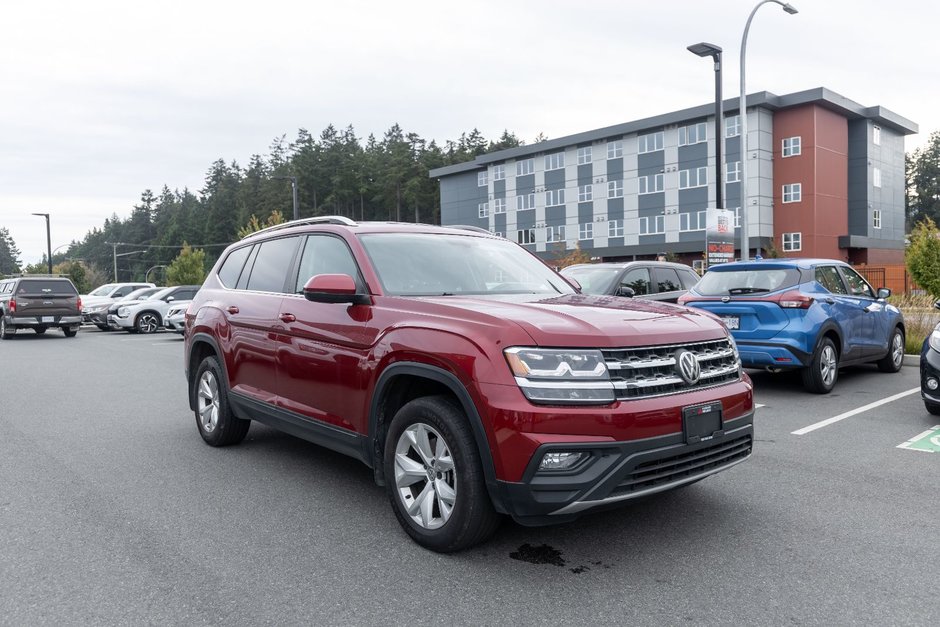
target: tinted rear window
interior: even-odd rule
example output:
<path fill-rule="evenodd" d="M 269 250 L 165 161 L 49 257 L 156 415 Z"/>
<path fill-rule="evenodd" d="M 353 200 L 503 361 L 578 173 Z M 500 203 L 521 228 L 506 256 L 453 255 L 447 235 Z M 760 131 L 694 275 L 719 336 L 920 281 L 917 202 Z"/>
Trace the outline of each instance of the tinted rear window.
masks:
<path fill-rule="evenodd" d="M 709 296 L 717 296 L 771 292 L 795 286 L 800 283 L 800 270 L 793 268 L 773 268 L 769 268 L 727 271 L 719 271 L 715 270 L 707 272 L 697 285 L 695 291 L 702 295 Z"/>
<path fill-rule="evenodd" d="M 218 277 L 221 283 L 227 287 L 234 288 L 242 271 L 246 259 L 251 249 L 251 246 L 245 246 L 231 252 L 223 263 L 218 272 Z"/>
<path fill-rule="evenodd" d="M 33 295 L 77 295 L 77 291 L 71 282 L 66 281 L 34 279 L 20 281 L 16 289 L 16 294 Z"/>

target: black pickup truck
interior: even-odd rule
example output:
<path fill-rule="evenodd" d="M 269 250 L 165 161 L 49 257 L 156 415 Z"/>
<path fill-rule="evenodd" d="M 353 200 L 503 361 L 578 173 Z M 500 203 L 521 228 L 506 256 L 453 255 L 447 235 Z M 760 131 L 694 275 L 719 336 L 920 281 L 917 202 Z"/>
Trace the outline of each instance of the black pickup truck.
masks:
<path fill-rule="evenodd" d="M 31 329 L 38 334 L 43 334 L 49 328 L 61 328 L 66 337 L 75 337 L 82 322 L 81 301 L 78 291 L 69 278 L 24 276 L 0 280 L 0 339 L 11 339 L 19 329 Z"/>

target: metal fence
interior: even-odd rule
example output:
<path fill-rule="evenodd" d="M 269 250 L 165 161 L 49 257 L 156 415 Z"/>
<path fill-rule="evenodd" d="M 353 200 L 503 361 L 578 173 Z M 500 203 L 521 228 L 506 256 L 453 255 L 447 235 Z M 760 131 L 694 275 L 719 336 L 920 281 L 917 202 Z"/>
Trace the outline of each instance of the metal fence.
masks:
<path fill-rule="evenodd" d="M 895 294 L 915 294 L 924 292 L 913 279 L 904 265 L 887 265 L 885 266 L 855 266 L 855 270 L 859 272 L 874 288 L 887 287 Z"/>

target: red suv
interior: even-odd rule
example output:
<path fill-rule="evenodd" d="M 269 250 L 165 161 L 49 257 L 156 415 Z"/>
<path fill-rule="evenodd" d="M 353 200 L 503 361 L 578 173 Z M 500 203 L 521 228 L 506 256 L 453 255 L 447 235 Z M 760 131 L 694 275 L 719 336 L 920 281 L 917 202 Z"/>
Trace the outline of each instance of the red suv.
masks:
<path fill-rule="evenodd" d="M 361 460 L 373 469 L 376 482 L 385 486 L 395 514 L 406 532 L 419 544 L 439 552 L 457 551 L 490 537 L 504 513 L 526 526 L 570 521 L 583 512 L 689 484 L 746 460 L 752 451 L 753 385 L 741 368 L 736 346 L 723 325 L 712 314 L 655 302 L 578 294 L 563 278 L 518 245 L 475 229 L 380 223 L 356 223 L 341 217 L 321 217 L 279 225 L 255 233 L 226 249 L 186 313 L 185 358 L 190 401 L 201 437 L 213 447 L 241 442 L 253 419 Z"/>

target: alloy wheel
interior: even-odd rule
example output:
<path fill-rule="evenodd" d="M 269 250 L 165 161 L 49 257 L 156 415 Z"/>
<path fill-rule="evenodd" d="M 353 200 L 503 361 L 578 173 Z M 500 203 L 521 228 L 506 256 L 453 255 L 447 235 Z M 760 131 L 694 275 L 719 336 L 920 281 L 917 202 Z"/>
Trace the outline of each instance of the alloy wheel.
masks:
<path fill-rule="evenodd" d="M 152 333 L 159 329 L 159 322 L 155 314 L 145 313 L 139 319 L 137 325 L 138 330 L 143 333 Z"/>
<path fill-rule="evenodd" d="M 820 370 L 823 382 L 828 387 L 833 384 L 837 373 L 837 359 L 835 349 L 830 345 L 823 346 L 820 362 Z"/>
<path fill-rule="evenodd" d="M 425 423 L 415 423 L 406 428 L 399 438 L 396 447 L 394 465 L 397 492 L 407 514 L 413 522 L 425 529 L 438 529 L 446 523 L 453 512 L 457 497 L 456 474 L 452 453 L 443 437 L 436 429 Z"/>
<path fill-rule="evenodd" d="M 900 367 L 903 361 L 904 355 L 904 348 L 903 337 L 900 332 L 895 332 L 892 342 L 892 356 L 895 367 Z"/>
<path fill-rule="evenodd" d="M 201 376 L 197 392 L 199 417 L 200 425 L 205 433 L 212 433 L 216 428 L 218 424 L 220 407 L 220 398 L 218 382 L 212 371 L 207 370 Z"/>

